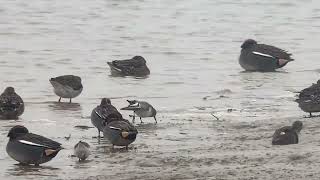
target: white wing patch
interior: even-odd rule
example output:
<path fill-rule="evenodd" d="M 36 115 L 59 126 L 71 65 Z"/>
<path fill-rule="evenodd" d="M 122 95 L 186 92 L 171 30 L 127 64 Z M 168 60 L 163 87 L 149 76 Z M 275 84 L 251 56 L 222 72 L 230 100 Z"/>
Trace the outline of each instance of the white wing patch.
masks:
<path fill-rule="evenodd" d="M 286 133 L 285 132 L 281 132 L 280 135 L 285 135 Z"/>
<path fill-rule="evenodd" d="M 251 53 L 258 55 L 266 57 L 275 58 L 273 56 L 266 54 L 254 51 Z"/>
<path fill-rule="evenodd" d="M 122 70 L 114 66 L 111 66 L 116 70 L 122 72 Z"/>
<path fill-rule="evenodd" d="M 116 127 L 110 126 L 108 127 L 111 129 L 118 130 L 122 130 L 121 129 Z"/>
<path fill-rule="evenodd" d="M 140 104 L 138 102 L 129 106 L 132 106 L 135 107 L 133 106 L 140 107 Z"/>
<path fill-rule="evenodd" d="M 95 109 L 95 112 L 100 118 L 105 119 L 98 113 Z"/>
<path fill-rule="evenodd" d="M 19 142 L 24 144 L 36 146 L 43 147 L 48 147 L 40 144 L 38 144 L 24 140 L 19 140 Z"/>

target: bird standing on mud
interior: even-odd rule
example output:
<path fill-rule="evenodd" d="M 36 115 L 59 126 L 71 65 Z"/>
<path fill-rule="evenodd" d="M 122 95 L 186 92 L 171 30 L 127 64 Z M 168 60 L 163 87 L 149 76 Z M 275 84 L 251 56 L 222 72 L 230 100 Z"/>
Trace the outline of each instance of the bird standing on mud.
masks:
<path fill-rule="evenodd" d="M 274 145 L 283 145 L 294 144 L 298 144 L 299 141 L 298 136 L 303 126 L 303 123 L 300 121 L 296 121 L 291 125 L 293 126 L 286 126 L 276 130 L 273 136 L 272 143 Z"/>
<path fill-rule="evenodd" d="M 122 120 L 122 116 L 115 107 L 111 104 L 111 100 L 107 98 L 103 98 L 101 101 L 100 105 L 93 109 L 91 115 L 91 121 L 94 126 L 98 129 L 98 137 L 100 137 L 100 132 L 104 130 L 103 129 L 104 126 L 112 121 L 117 121 Z"/>
<path fill-rule="evenodd" d="M 90 153 L 90 145 L 88 143 L 81 141 L 79 141 L 74 147 L 74 155 L 78 157 L 79 159 L 79 161 L 83 161 L 87 159 L 89 157 Z"/>
<path fill-rule="evenodd" d="M 309 87 L 304 89 L 300 92 L 299 97 L 296 101 L 299 105 L 299 106 L 304 112 L 308 112 L 310 116 L 308 117 L 315 117 L 311 114 L 314 112 L 320 112 L 320 80 L 318 80 L 316 84 L 314 84 Z"/>
<path fill-rule="evenodd" d="M 251 39 L 247 39 L 241 46 L 241 53 L 239 58 L 239 62 L 242 68 L 243 68 L 247 71 L 274 71 L 279 68 L 283 67 L 289 62 L 295 60 L 291 58 L 291 54 L 286 51 L 276 47 L 270 45 L 262 44 L 258 44 L 255 40 Z"/>
<path fill-rule="evenodd" d="M 69 102 L 70 103 L 71 103 L 71 99 L 77 97 L 82 92 L 83 88 L 80 77 L 72 75 L 63 75 L 65 76 L 61 76 L 54 78 L 52 78 L 49 80 L 52 85 L 54 89 L 54 93 L 58 96 L 60 97 L 58 101 L 59 103 L 61 100 L 61 98 L 66 98 L 70 99 Z"/>
<path fill-rule="evenodd" d="M 150 71 L 146 64 L 146 60 L 141 56 L 135 56 L 131 59 L 123 60 L 115 60 L 111 62 L 107 62 L 111 70 L 111 75 L 118 76 L 129 76 L 142 77 L 146 76 L 150 74 Z"/>
<path fill-rule="evenodd" d="M 142 118 L 147 117 L 153 117 L 155 121 L 156 124 L 157 122 L 156 116 L 157 112 L 153 107 L 152 105 L 151 105 L 147 102 L 143 101 L 131 100 L 127 100 L 129 104 L 127 107 L 121 108 L 121 110 L 130 110 L 134 112 L 140 119 L 141 123 L 143 123 Z M 133 115 L 133 123 L 135 119 L 135 115 Z"/>
<path fill-rule="evenodd" d="M 124 119 L 120 121 L 113 121 L 105 125 L 103 129 L 104 137 L 105 137 L 112 143 L 113 147 L 116 146 L 125 146 L 127 150 L 128 149 L 128 145 L 135 141 L 136 137 L 138 133 L 137 129 L 128 121 Z"/>
<path fill-rule="evenodd" d="M 40 164 L 47 162 L 54 158 L 62 148 L 60 143 L 36 134 L 30 133 L 27 128 L 23 126 L 18 125 L 11 128 L 8 134 L 9 140 L 6 147 L 6 150 L 9 156 L 22 164 L 33 164 L 37 166 Z"/>
<path fill-rule="evenodd" d="M 17 94 L 16 93 L 14 88 L 12 87 L 7 87 L 4 91 L 0 96 L 0 119 L 16 119 L 21 115 L 23 114 L 24 110 L 24 103 L 21 97 Z"/>

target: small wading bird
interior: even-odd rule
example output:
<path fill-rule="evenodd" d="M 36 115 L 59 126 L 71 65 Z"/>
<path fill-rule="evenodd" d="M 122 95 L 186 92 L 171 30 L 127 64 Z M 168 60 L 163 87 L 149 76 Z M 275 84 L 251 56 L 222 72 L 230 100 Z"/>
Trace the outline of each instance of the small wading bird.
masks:
<path fill-rule="evenodd" d="M 309 87 L 302 90 L 299 95 L 298 99 L 296 99 L 296 101 L 299 105 L 300 108 L 305 112 L 309 113 L 310 116 L 308 117 L 317 117 L 312 115 L 313 112 L 320 112 L 320 80 L 318 80 L 316 84 L 314 84 Z"/>
<path fill-rule="evenodd" d="M 100 137 L 100 132 L 104 130 L 103 129 L 105 123 L 107 124 L 111 122 L 111 121 L 115 121 L 122 120 L 122 116 L 115 107 L 111 104 L 111 100 L 107 98 L 103 98 L 101 101 L 100 105 L 99 105 L 95 108 L 93 110 L 91 114 L 91 121 L 93 125 L 97 128 L 98 132 L 98 137 Z"/>
<path fill-rule="evenodd" d="M 291 58 L 291 54 L 286 51 L 276 47 L 270 45 L 262 44 L 258 44 L 255 40 L 251 39 L 247 39 L 241 46 L 242 50 L 239 58 L 239 62 L 242 68 L 243 68 L 247 71 L 276 71 L 274 70 L 284 66 L 289 62 L 294 60 Z"/>
<path fill-rule="evenodd" d="M 79 158 L 79 161 L 83 161 L 87 159 L 89 157 L 90 153 L 90 145 L 88 143 L 81 141 L 79 141 L 74 147 L 74 155 Z"/>
<path fill-rule="evenodd" d="M 33 164 L 37 166 L 40 164 L 45 163 L 49 161 L 57 155 L 62 148 L 60 143 L 36 134 L 30 133 L 27 128 L 23 126 L 18 125 L 11 128 L 8 134 L 9 140 L 6 147 L 6 150 L 9 156 L 22 164 Z"/>
<path fill-rule="evenodd" d="M 13 87 L 7 87 L 4 91 L 0 96 L 0 119 L 18 119 L 19 116 L 23 114 L 24 110 L 24 103 L 22 99 L 19 95 L 15 93 L 15 91 Z"/>
<path fill-rule="evenodd" d="M 153 117 L 156 123 L 157 123 L 157 121 L 156 117 L 157 111 L 153 108 L 152 104 L 151 106 L 148 102 L 143 101 L 131 100 L 127 100 L 129 104 L 127 107 L 121 108 L 121 110 L 130 110 L 134 112 L 140 119 L 141 123 L 143 123 L 142 118 L 149 117 Z M 135 119 L 135 115 L 133 115 L 133 123 Z"/>
<path fill-rule="evenodd" d="M 66 98 L 70 99 L 69 102 L 70 103 L 71 103 L 71 99 L 77 97 L 82 92 L 83 88 L 80 77 L 72 75 L 63 75 L 65 76 L 61 76 L 54 78 L 52 78 L 49 80 L 52 85 L 54 89 L 54 93 L 58 96 L 60 97 L 58 101 L 59 103 L 61 100 L 61 98 Z"/>
<path fill-rule="evenodd" d="M 131 76 L 142 77 L 146 76 L 150 74 L 150 71 L 146 64 L 146 60 L 141 56 L 135 56 L 131 59 L 123 60 L 115 60 L 111 62 L 107 62 L 111 70 L 111 75 L 116 76 Z"/>
<path fill-rule="evenodd" d="M 293 126 L 286 126 L 276 130 L 273 136 L 272 143 L 274 145 L 283 145 L 294 144 L 298 144 L 299 141 L 298 136 L 303 126 L 303 123 L 300 121 L 296 121 L 291 125 Z"/>

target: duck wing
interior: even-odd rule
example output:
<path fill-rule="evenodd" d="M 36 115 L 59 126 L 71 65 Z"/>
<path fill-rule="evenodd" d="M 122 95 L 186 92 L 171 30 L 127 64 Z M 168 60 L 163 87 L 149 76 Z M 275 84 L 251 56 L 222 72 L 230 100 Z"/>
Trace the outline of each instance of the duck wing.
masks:
<path fill-rule="evenodd" d="M 48 138 L 35 134 L 31 133 L 27 133 L 27 134 L 18 138 L 17 140 L 21 143 L 34 146 L 44 147 L 46 148 L 55 150 L 62 149 L 61 144 Z"/>
<path fill-rule="evenodd" d="M 107 120 L 105 121 L 109 122 L 117 120 L 122 120 L 122 116 L 114 106 L 112 105 L 100 106 L 100 105 L 94 110 L 97 115 L 102 119 Z"/>
<path fill-rule="evenodd" d="M 291 58 L 291 54 L 284 50 L 276 47 L 274 46 L 263 44 L 258 44 L 253 47 L 252 51 L 254 54 L 268 57 L 269 56 L 278 59 L 293 60 L 295 60 Z"/>
<path fill-rule="evenodd" d="M 108 124 L 109 128 L 118 130 L 123 131 L 133 132 L 137 132 L 137 130 L 129 121 L 124 119 L 125 120 L 119 121 L 115 121 L 111 122 Z"/>

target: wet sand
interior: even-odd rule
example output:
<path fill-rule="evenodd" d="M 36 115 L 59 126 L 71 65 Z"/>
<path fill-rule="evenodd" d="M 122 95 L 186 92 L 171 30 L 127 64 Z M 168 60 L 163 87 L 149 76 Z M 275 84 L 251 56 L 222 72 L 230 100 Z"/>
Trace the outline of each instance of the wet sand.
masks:
<path fill-rule="evenodd" d="M 246 0 L 240 1 L 219 1 L 201 0 L 196 2 L 183 0 L 169 1 L 113 0 L 109 1 L 99 0 L 88 1 L 84 0 L 57 1 L 35 0 L 31 2 L 4 0 L 0 9 L 0 92 L 7 86 L 13 86 L 26 103 L 25 113 L 16 121 L 0 120 L 0 179 L 12 180 L 21 179 L 205 179 L 319 179 L 319 118 L 303 118 L 306 113 L 302 112 L 294 101 L 297 92 L 319 80 L 320 65 L 319 56 L 319 2 L 290 1 L 284 0 L 275 2 Z M 148 101 L 158 110 L 157 118 L 160 122 L 156 125 L 152 118 L 144 119 L 145 124 L 136 123 L 139 133 L 137 139 L 130 147 L 128 151 L 121 149 L 112 150 L 110 143 L 104 140 L 98 141 L 96 129 L 83 127 L 91 127 L 90 116 L 92 109 L 98 105 L 102 97 L 109 97 L 118 109 L 127 105 L 126 99 L 136 99 Z M 25 125 L 31 132 L 43 135 L 61 143 L 65 148 L 51 161 L 39 167 L 20 166 L 6 154 L 5 149 L 9 129 L 18 124 Z M 244 73 L 238 63 L 241 42 L 248 38 L 253 38 L 262 43 L 271 44 L 285 49 L 292 53 L 295 60 L 277 72 L 269 73 Z M 145 57 L 152 74 L 146 79 L 111 77 L 106 61 L 129 58 L 135 55 L 141 55 Z M 84 91 L 68 105 L 67 100 L 57 104 L 58 97 L 54 95 L 49 78 L 66 74 L 73 74 L 82 77 Z M 271 137 L 277 128 L 291 124 L 294 120 L 301 120 L 305 126 L 301 131 L 299 145 L 271 146 Z M 80 140 L 88 142 L 91 146 L 92 154 L 87 161 L 80 163 L 73 156 L 73 146 Z M 129 118 L 130 112 L 122 111 L 124 117 Z"/>

